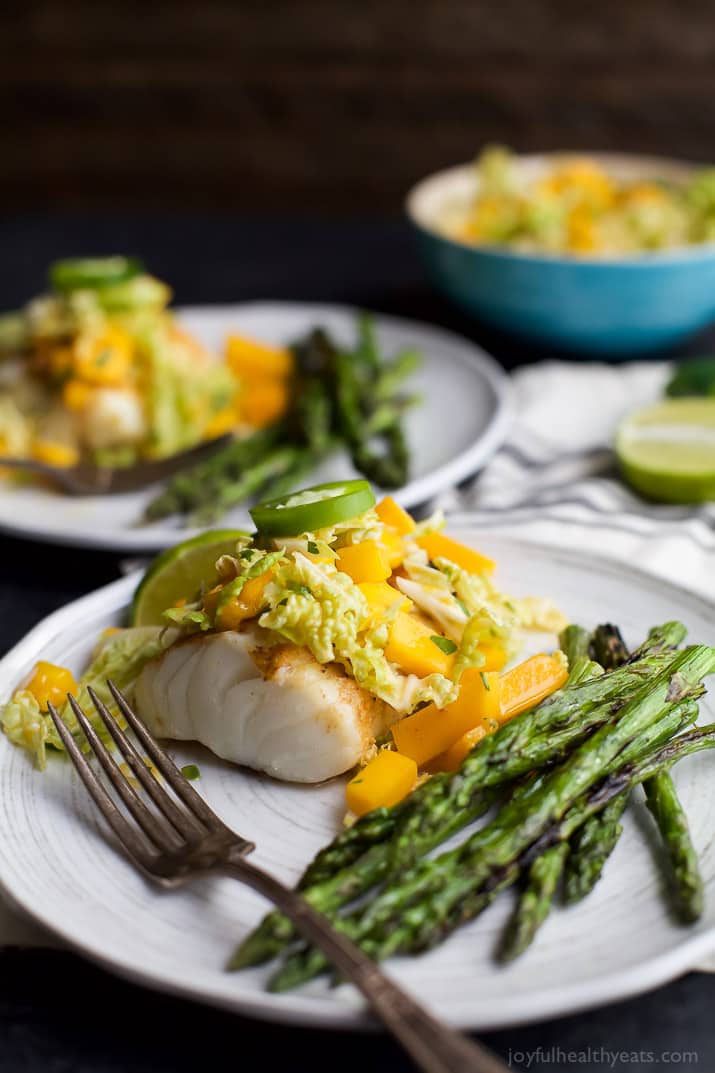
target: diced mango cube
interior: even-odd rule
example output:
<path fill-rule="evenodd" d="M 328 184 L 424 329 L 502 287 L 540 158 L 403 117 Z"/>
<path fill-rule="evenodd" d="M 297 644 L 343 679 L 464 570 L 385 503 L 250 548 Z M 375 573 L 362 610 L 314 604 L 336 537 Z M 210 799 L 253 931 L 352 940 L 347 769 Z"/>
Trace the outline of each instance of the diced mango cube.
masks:
<path fill-rule="evenodd" d="M 204 437 L 208 439 L 212 439 L 220 437 L 230 432 L 235 428 L 238 421 L 238 416 L 234 407 L 225 407 L 213 415 L 209 420 L 204 429 Z"/>
<path fill-rule="evenodd" d="M 62 391 L 62 396 L 63 402 L 66 407 L 74 412 L 80 412 L 85 409 L 92 399 L 95 391 L 94 387 L 78 379 L 70 379 L 64 385 Z"/>
<path fill-rule="evenodd" d="M 469 731 L 480 725 L 488 732 L 498 726 L 497 720 L 500 709 L 500 678 L 495 672 L 483 672 L 471 668 L 462 673 L 459 696 L 454 702 L 441 709 L 431 704 L 396 723 L 392 728 L 392 735 L 399 752 L 412 758 L 419 766 L 443 753 Z"/>
<path fill-rule="evenodd" d="M 346 802 L 351 811 L 359 816 L 379 807 L 387 807 L 396 804 L 406 796 L 413 788 L 417 778 L 417 767 L 414 761 L 397 753 L 387 750 L 382 750 L 346 785 Z"/>
<path fill-rule="evenodd" d="M 384 550 L 375 541 L 367 540 L 359 544 L 349 545 L 339 549 L 336 565 L 339 570 L 349 575 L 355 583 L 385 581 L 390 577 L 392 572 Z"/>
<path fill-rule="evenodd" d="M 393 621 L 385 651 L 386 658 L 397 665 L 403 673 L 425 677 L 433 672 L 447 676 L 451 674 L 454 662 L 453 645 L 446 638 L 442 638 L 430 625 L 416 615 L 399 612 Z"/>
<path fill-rule="evenodd" d="M 427 768 L 431 773 L 444 772 L 453 772 L 457 771 L 466 757 L 472 750 L 490 731 L 484 724 L 480 724 L 467 732 L 445 751 L 428 762 Z"/>
<path fill-rule="evenodd" d="M 259 377 L 289 377 L 293 371 L 294 359 L 290 350 L 271 346 L 249 338 L 233 334 L 227 338 L 226 349 L 227 363 L 236 376 L 249 380 Z"/>
<path fill-rule="evenodd" d="M 501 678 L 502 694 L 501 698 L 500 721 L 505 722 L 516 715 L 533 707 L 562 686 L 568 677 L 566 662 L 557 657 L 539 653 L 529 658 L 508 671 Z"/>
<path fill-rule="evenodd" d="M 241 589 L 239 594 L 222 605 L 219 596 L 215 624 L 216 628 L 220 630 L 227 630 L 236 629 L 244 620 L 258 616 L 264 605 L 264 591 L 275 571 L 269 569 L 256 577 L 247 580 Z"/>
<path fill-rule="evenodd" d="M 405 544 L 402 538 L 396 531 L 385 528 L 382 535 L 379 543 L 385 552 L 390 567 L 394 570 L 400 566 L 405 559 L 406 551 Z"/>
<path fill-rule="evenodd" d="M 274 379 L 244 384 L 238 397 L 237 404 L 237 409 L 241 419 L 250 425 L 260 427 L 271 423 L 281 417 L 287 407 L 289 399 L 288 387 L 282 380 Z"/>
<path fill-rule="evenodd" d="M 31 450 L 32 456 L 39 461 L 58 468 L 68 468 L 77 464 L 79 460 L 79 452 L 74 446 L 56 441 L 38 439 L 33 444 Z"/>
<path fill-rule="evenodd" d="M 441 533 L 436 532 L 426 534 L 417 538 L 416 543 L 427 552 L 430 559 L 445 558 L 471 573 L 477 573 L 492 572 L 496 566 L 495 562 L 477 551 L 447 537 Z"/>
<path fill-rule="evenodd" d="M 47 710 L 49 702 L 57 706 L 64 704 L 68 693 L 77 694 L 78 686 L 76 679 L 69 669 L 46 661 L 39 661 L 35 666 L 27 682 L 22 686 L 23 690 L 31 693 L 37 701 L 41 710 Z"/>
<path fill-rule="evenodd" d="M 376 512 L 383 523 L 395 530 L 398 535 L 405 535 L 411 532 L 415 529 L 415 521 L 403 508 L 398 505 L 392 497 L 386 496 L 375 507 Z"/>
<path fill-rule="evenodd" d="M 360 582 L 358 587 L 365 597 L 369 608 L 368 616 L 363 625 L 371 625 L 379 621 L 387 610 L 397 604 L 400 610 L 408 611 L 412 605 L 412 601 L 390 585 L 385 582 Z"/>
<path fill-rule="evenodd" d="M 478 670 L 485 671 L 501 671 L 504 667 L 507 661 L 507 652 L 505 648 L 499 645 L 484 643 L 479 646 L 479 651 L 484 657 L 484 661 Z"/>
<path fill-rule="evenodd" d="M 117 386 L 126 382 L 132 367 L 133 351 L 133 343 L 131 337 L 121 329 L 114 327 L 108 329 L 99 336 L 91 337 L 78 337 L 74 350 L 74 372 L 76 377 L 90 384 L 102 386 Z"/>

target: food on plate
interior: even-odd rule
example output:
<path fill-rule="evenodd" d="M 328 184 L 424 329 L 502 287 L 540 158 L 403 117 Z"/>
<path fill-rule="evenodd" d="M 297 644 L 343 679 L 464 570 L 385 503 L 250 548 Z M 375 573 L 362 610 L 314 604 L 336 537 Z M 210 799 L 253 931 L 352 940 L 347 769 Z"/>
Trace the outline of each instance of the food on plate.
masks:
<path fill-rule="evenodd" d="M 443 522 L 439 516 L 419 525 L 389 497 L 377 504 L 368 482 L 357 480 L 317 486 L 257 505 L 252 511 L 257 534 L 220 531 L 193 539 L 159 556 L 141 582 L 132 606 L 132 627 L 101 638 L 94 662 L 79 683 L 80 690 L 98 681 L 108 665 L 120 665 L 124 688 L 130 688 L 142 718 L 161 737 L 202 742 L 220 756 L 290 781 L 318 782 L 379 759 L 389 729 L 401 755 L 423 766 L 480 723 L 486 727 L 493 702 L 483 696 L 495 671 L 519 650 L 521 628 L 560 628 L 564 619 L 548 601 L 505 596 L 492 582 L 493 561 L 439 532 Z M 492 687 L 504 704 L 489 724 L 490 729 L 558 686 L 567 676 L 562 656 L 543 656 L 521 663 Z M 26 683 L 5 710 L 4 724 L 16 741 L 31 745 L 40 759 L 45 742 L 57 744 L 40 699 Z M 369 769 L 361 800 L 391 781 Z M 476 700 L 483 714 L 465 711 Z M 37 746 L 36 727 L 46 736 Z M 398 780 L 406 794 L 412 786 Z M 392 761 L 379 760 L 378 771 Z"/>
<path fill-rule="evenodd" d="M 619 635 L 610 624 L 593 636 L 573 625 L 562 633 L 562 645 L 570 654 L 569 679 L 556 693 L 477 738 L 456 772 L 436 773 L 395 804 L 374 808 L 348 827 L 310 863 L 298 885 L 304 897 L 333 920 L 374 959 L 428 950 L 485 910 L 502 890 L 521 882 L 521 892 L 499 954 L 506 961 L 527 949 L 546 918 L 563 881 L 566 901 L 577 901 L 592 890 L 618 840 L 619 821 L 632 788 L 642 783 L 659 802 L 651 807 L 668 850 L 668 873 L 674 908 L 682 919 L 693 919 L 702 909 L 702 887 L 695 850 L 673 785 L 657 785 L 677 761 L 697 751 L 715 747 L 715 725 L 693 728 L 705 677 L 715 672 L 715 649 L 700 644 L 682 648 L 686 629 L 676 621 L 652 629 L 644 642 L 623 661 L 619 645 L 603 644 L 604 637 Z M 275 910 L 244 940 L 228 966 L 237 969 L 282 958 L 268 987 L 280 991 L 297 986 L 330 968 L 321 953 L 300 940 L 289 922 Z M 432 858 L 426 855 L 489 812 L 488 820 L 453 847 Z M 605 665 L 594 662 L 594 647 L 604 655 Z"/>
<path fill-rule="evenodd" d="M 159 737 L 200 741 L 220 756 L 284 780 L 311 783 L 344 774 L 347 815 L 341 832 L 310 862 L 298 886 L 305 898 L 376 959 L 428 950 L 486 909 L 501 891 L 518 883 L 520 894 L 498 955 L 509 961 L 530 946 L 558 898 L 573 904 L 592 892 L 619 839 L 622 817 L 634 788 L 642 784 L 662 841 L 672 909 L 684 923 L 699 918 L 703 908 L 703 883 L 685 812 L 669 772 L 678 760 L 715 745 L 715 725 L 694 727 L 706 676 L 715 673 L 715 648 L 685 644 L 686 629 L 675 620 L 653 628 L 633 652 L 613 622 L 589 630 L 568 622 L 547 598 L 508 596 L 494 584 L 495 561 L 443 532 L 439 515 L 418 523 L 389 496 L 376 504 L 367 481 L 321 484 L 253 507 L 256 534 L 208 534 L 159 557 L 140 586 L 129 627 L 107 629 L 98 640 L 91 665 L 77 681 L 68 668 L 45 661 L 32 668 L 0 713 L 5 733 L 43 766 L 48 748 L 62 748 L 48 711 L 71 689 L 85 707 L 90 685 L 111 708 L 108 678 L 128 693 L 141 717 Z M 282 992 L 328 970 L 324 956 L 299 938 L 290 922 L 274 910 L 242 943 L 228 965 L 233 970 L 281 958 L 269 986 Z M 526 629 L 558 634 L 558 648 L 529 655 L 521 651 Z M 68 705 L 59 708 L 70 730 L 78 730 Z"/>
<path fill-rule="evenodd" d="M 235 505 L 256 497 L 271 499 L 289 491 L 330 454 L 344 449 L 356 470 L 386 489 L 405 484 L 411 461 L 402 418 L 418 398 L 402 390 L 405 380 L 420 366 L 420 354 L 408 348 L 388 359 L 380 348 L 370 315 L 358 315 L 355 344 L 347 347 L 318 325 L 303 338 L 274 345 L 234 332 L 227 338 L 224 356 L 215 355 L 183 328 L 168 306 L 172 293 L 167 285 L 144 272 L 139 260 L 117 256 L 59 261 L 49 268 L 50 293 L 32 299 L 22 311 L 0 315 L 0 456 L 36 460 L 57 468 L 85 462 L 111 468 L 171 456 L 204 442 L 232 433 L 233 440 L 207 460 L 177 474 L 146 508 L 146 522 L 176 515 L 198 527 L 213 523 Z M 16 480 L 29 479 L 23 470 Z"/>
<path fill-rule="evenodd" d="M 675 503 L 697 503 L 715 499 L 715 398 L 684 397 L 671 398 L 633 413 L 622 422 L 616 434 L 615 449 L 621 473 L 634 490 L 649 499 Z"/>
<path fill-rule="evenodd" d="M 222 361 L 180 326 L 168 308 L 172 292 L 164 282 L 144 273 L 138 260 L 118 257 L 59 261 L 49 269 L 50 292 L 32 299 L 21 312 L 0 316 L 0 453 L 8 457 L 32 457 L 56 467 L 70 467 L 84 460 L 102 466 L 128 466 L 140 460 L 164 458 L 236 428 L 248 430 L 264 422 L 265 415 L 241 413 L 241 380 L 234 370 L 230 354 Z"/>
<path fill-rule="evenodd" d="M 665 179 L 621 179 L 590 157 L 571 153 L 555 156 L 551 167 L 535 176 L 523 174 L 518 158 L 505 148 L 490 145 L 481 154 L 475 164 L 477 189 L 470 201 L 448 204 L 443 211 L 442 229 L 447 236 L 469 244 L 503 246 L 517 251 L 594 257 L 625 255 L 710 242 L 715 238 L 715 169 L 702 169 L 689 182 L 679 185 Z"/>
<path fill-rule="evenodd" d="M 263 771 L 277 778 L 299 782 L 319 782 L 348 770 L 374 746 L 375 739 L 387 729 L 395 715 L 391 706 L 371 695 L 334 663 L 320 664 L 306 647 L 290 643 L 279 644 L 258 627 L 196 634 L 174 644 L 146 664 L 135 684 L 134 698 L 138 711 L 153 733 L 162 738 L 200 741 L 219 757 Z"/>
<path fill-rule="evenodd" d="M 353 346 L 347 347 L 319 326 L 290 346 L 291 372 L 286 410 L 281 419 L 242 441 L 230 444 L 205 462 L 175 477 L 146 509 L 147 521 L 178 515 L 193 525 L 210 525 L 236 504 L 255 496 L 270 500 L 290 491 L 327 456 L 342 448 L 349 456 L 354 469 L 385 490 L 400 487 L 407 482 L 410 458 L 403 420 L 406 410 L 418 401 L 416 395 L 403 392 L 404 381 L 420 366 L 420 354 L 407 348 L 388 359 L 380 349 L 371 317 L 363 313 L 357 319 L 357 337 Z M 283 377 L 287 367 L 279 361 L 267 366 L 262 348 L 241 346 L 241 355 L 229 345 L 229 355 L 238 374 L 247 385 L 260 373 L 263 393 L 272 376 Z"/>

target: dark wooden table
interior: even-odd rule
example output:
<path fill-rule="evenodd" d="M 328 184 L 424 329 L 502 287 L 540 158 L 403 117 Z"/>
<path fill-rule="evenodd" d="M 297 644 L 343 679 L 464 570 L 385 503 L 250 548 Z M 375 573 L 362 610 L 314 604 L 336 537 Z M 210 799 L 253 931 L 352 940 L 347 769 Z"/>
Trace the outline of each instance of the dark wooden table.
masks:
<path fill-rule="evenodd" d="M 11 308 L 42 287 L 46 264 L 55 257 L 72 254 L 140 251 L 153 271 L 173 282 L 178 304 L 269 298 L 342 301 L 443 324 L 483 342 L 509 367 L 541 355 L 492 336 L 447 307 L 425 284 L 404 226 L 399 221 L 255 219 L 158 216 L 69 216 L 0 220 L 0 307 Z M 400 1073 L 410 1066 L 384 1036 L 326 1032 L 268 1025 L 154 994 L 115 979 L 72 954 L 40 950 L 6 950 L 0 953 L 0 1069 L 5 1073 L 182 1073 L 208 1065 L 214 1073 L 237 1069 L 242 1073 L 283 1069 L 300 1073 L 364 1073 Z M 715 1035 L 712 1024 L 715 978 L 693 974 L 640 998 L 582 1015 L 530 1027 L 486 1034 L 485 1040 L 517 1068 L 553 1073 L 637 1069 L 711 1073 L 715 1066 Z M 120 556 L 0 538 L 0 652 L 4 652 L 51 610 L 119 576 Z M 690 345 L 688 351 L 714 347 L 712 334 Z"/>

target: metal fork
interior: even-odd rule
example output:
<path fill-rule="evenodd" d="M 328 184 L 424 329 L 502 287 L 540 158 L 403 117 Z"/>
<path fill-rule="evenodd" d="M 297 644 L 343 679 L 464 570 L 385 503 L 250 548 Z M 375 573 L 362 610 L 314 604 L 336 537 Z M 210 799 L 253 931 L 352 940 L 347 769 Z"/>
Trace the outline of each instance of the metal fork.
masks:
<path fill-rule="evenodd" d="M 107 683 L 115 702 L 144 750 L 173 794 L 149 771 L 141 754 L 91 687 L 88 692 L 98 714 L 147 798 L 140 795 L 125 775 L 74 697 L 67 697 L 79 725 L 122 805 L 123 810 L 86 758 L 52 703 L 47 707 L 75 769 L 132 863 L 160 887 L 174 889 L 207 874 L 222 874 L 239 880 L 261 894 L 286 914 L 306 939 L 321 949 L 342 975 L 359 989 L 376 1014 L 425 1073 L 507 1073 L 508 1067 L 486 1049 L 473 1043 L 437 1019 L 381 971 L 354 943 L 333 928 L 328 920 L 297 893 L 244 859 L 256 846 L 227 827 L 198 794 L 133 711 L 122 694 L 111 681 Z"/>
<path fill-rule="evenodd" d="M 0 469 L 15 469 L 33 472 L 50 480 L 68 495 L 83 496 L 127 493 L 141 489 L 166 478 L 183 469 L 206 460 L 233 440 L 232 434 L 226 434 L 162 459 L 138 462 L 130 466 L 113 468 L 98 466 L 85 461 L 68 468 L 59 467 L 31 458 L 0 456 Z"/>

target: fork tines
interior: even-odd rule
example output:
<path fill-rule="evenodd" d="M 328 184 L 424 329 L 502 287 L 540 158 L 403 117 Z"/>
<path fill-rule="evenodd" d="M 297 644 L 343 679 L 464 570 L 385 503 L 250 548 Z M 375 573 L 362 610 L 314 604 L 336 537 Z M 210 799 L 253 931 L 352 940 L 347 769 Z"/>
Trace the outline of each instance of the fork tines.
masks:
<path fill-rule="evenodd" d="M 236 837 L 210 809 L 134 712 L 125 697 L 112 682 L 107 682 L 110 693 L 147 756 L 173 793 L 158 779 L 128 735 L 124 732 L 104 702 L 90 686 L 87 691 L 99 718 L 126 762 L 126 766 L 155 808 L 150 807 L 132 783 L 132 778 L 125 774 L 74 696 L 68 694 L 68 700 L 79 727 L 120 801 L 137 826 L 130 822 L 77 743 L 74 736 L 52 704 L 48 705 L 49 713 L 72 762 L 89 793 L 125 849 L 146 870 L 155 871 L 158 857 L 185 854 L 213 835 L 228 836 L 234 842 Z"/>

